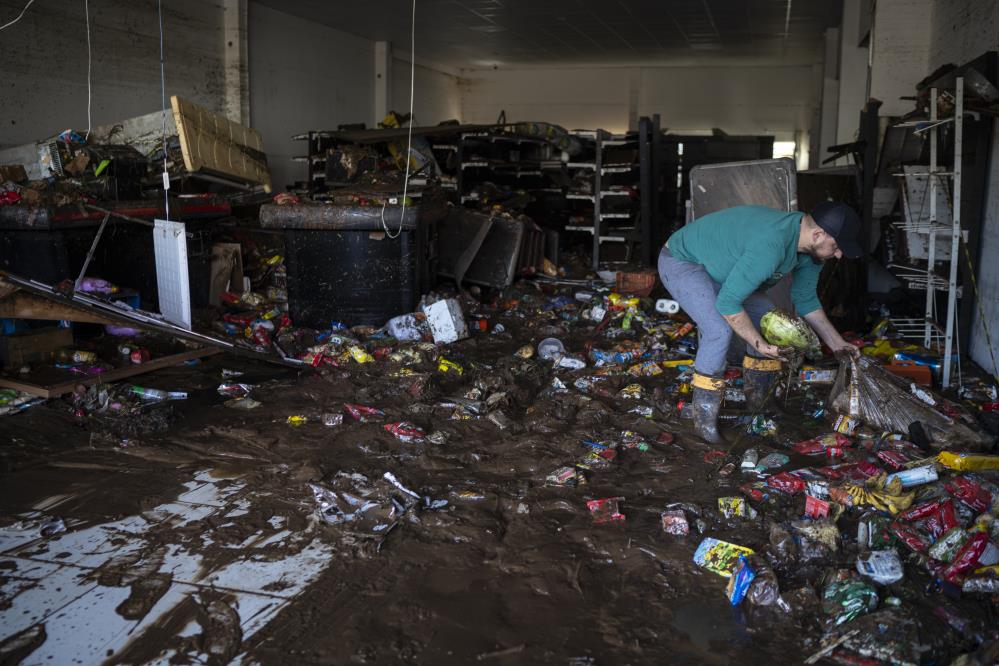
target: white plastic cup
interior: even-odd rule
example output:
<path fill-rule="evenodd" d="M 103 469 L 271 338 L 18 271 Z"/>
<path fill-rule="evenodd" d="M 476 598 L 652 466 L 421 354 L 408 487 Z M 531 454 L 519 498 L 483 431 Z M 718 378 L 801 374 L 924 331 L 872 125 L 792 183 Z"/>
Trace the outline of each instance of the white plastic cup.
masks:
<path fill-rule="evenodd" d="M 546 338 L 539 343 L 537 349 L 538 356 L 543 359 L 548 360 L 565 354 L 565 349 L 563 344 L 558 338 Z"/>

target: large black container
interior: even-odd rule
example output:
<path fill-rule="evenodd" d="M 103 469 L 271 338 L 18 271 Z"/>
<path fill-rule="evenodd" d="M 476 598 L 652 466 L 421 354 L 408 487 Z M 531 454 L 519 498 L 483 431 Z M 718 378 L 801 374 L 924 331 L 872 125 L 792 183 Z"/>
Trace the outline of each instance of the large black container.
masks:
<path fill-rule="evenodd" d="M 391 238 L 383 230 L 381 208 L 329 205 L 264 205 L 260 213 L 261 227 L 284 229 L 290 317 L 295 324 L 325 330 L 333 320 L 349 325 L 382 325 L 392 317 L 414 311 L 422 294 L 432 289 L 436 266 L 436 217 L 416 208 L 407 208 L 398 237 Z M 401 209 L 393 207 L 384 211 L 385 224 L 394 235 L 400 228 Z"/>

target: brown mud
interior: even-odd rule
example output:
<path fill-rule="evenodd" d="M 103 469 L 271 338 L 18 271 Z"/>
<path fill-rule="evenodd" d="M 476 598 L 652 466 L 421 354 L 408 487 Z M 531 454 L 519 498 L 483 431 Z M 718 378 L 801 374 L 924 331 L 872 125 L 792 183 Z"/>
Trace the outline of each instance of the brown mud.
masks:
<path fill-rule="evenodd" d="M 334 548 L 321 575 L 260 630 L 244 637 L 236 601 L 208 586 L 171 610 L 111 661 L 137 664 L 169 653 L 199 652 L 211 663 L 226 663 L 240 653 L 243 663 L 586 664 L 739 664 L 798 663 L 819 649 L 825 621 L 818 599 L 823 578 L 836 567 L 852 569 L 857 547 L 845 538 L 838 551 L 809 562 L 773 562 L 789 609 L 728 604 L 724 579 L 693 564 L 692 555 L 703 536 L 714 536 L 771 555 L 770 525 L 801 518 L 804 500 L 800 496 L 755 504 L 759 518 L 726 518 L 717 511 L 717 497 L 738 494 L 745 477 L 718 474 L 747 447 L 784 452 L 777 438 L 745 436 L 724 457 L 713 457 L 672 412 L 674 370 L 658 377 L 609 376 L 589 395 L 572 388 L 574 379 L 594 371 L 553 371 L 550 363 L 516 358 L 515 349 L 555 334 L 576 353 L 593 334 L 558 322 L 541 328 L 511 317 L 497 318 L 510 332 L 500 335 L 481 334 L 441 350 L 465 369 L 461 375 L 440 373 L 429 355 L 400 377 L 403 365 L 389 360 L 304 373 L 218 356 L 194 367 L 172 368 L 144 378 L 143 385 L 191 393 L 188 400 L 150 409 L 171 409 L 169 425 L 123 438 L 119 432 L 75 421 L 66 402 L 54 401 L 0 421 L 0 516 L 19 516 L 53 495 L 65 496 L 55 512 L 78 527 L 133 515 L 176 498 L 193 473 L 207 469 L 224 482 L 240 483 L 245 512 L 237 518 L 158 523 L 145 534 L 143 551 L 106 562 L 95 574 L 99 584 L 131 590 L 117 612 L 130 619 L 142 618 L 171 585 L 170 575 L 159 570 L 165 551 L 181 546 L 200 555 L 204 574 L 245 557 L 245 550 L 285 529 L 293 535 L 254 549 L 254 558 L 280 560 L 301 551 L 314 535 Z M 407 499 L 380 479 L 386 471 L 421 496 L 450 502 L 440 510 L 410 506 L 386 531 L 319 521 L 310 483 L 365 491 L 388 506 L 388 494 Z M 940 600 L 924 593 L 932 578 L 921 569 L 908 564 L 904 581 L 879 592 L 898 597 L 913 648 L 940 663 L 970 647 L 930 613 Z M 651 449 L 625 449 L 605 468 L 592 470 L 588 483 L 572 488 L 547 486 L 546 476 L 588 452 L 582 440 L 619 441 L 623 430 L 639 432 Z M 227 408 L 215 391 L 223 367 L 243 369 L 262 407 L 245 411 Z M 704 527 L 683 537 L 663 533 L 659 514 L 672 502 L 692 504 Z M 778 417 L 781 437 L 792 441 L 828 432 L 827 424 L 809 419 L 792 400 L 788 416 Z M 318 415 L 343 411 L 344 402 L 374 406 L 387 412 L 383 420 L 325 427 Z M 508 421 L 462 417 L 449 400 L 473 389 Z M 625 521 L 594 525 L 586 500 L 621 495 Z M 420 444 L 402 442 L 382 427 L 404 419 L 444 439 Z M 18 635 L 1 657 L 14 663 L 45 639 L 44 629 Z M 959 609 L 979 623 L 996 623 L 995 611 L 974 600 L 961 600 Z M 644 386 L 643 399 L 618 399 L 618 390 L 634 382 Z M 640 404 L 657 409 L 652 420 L 630 410 Z M 556 374 L 569 386 L 565 392 L 550 391 Z M 288 425 L 291 414 L 309 417 L 302 427 Z M 195 635 L 179 634 L 193 620 L 201 627 Z M 658 442 L 661 432 L 675 433 L 674 443 Z M 844 517 L 840 531 L 850 535 L 851 523 Z M 792 456 L 792 463 L 815 464 Z"/>

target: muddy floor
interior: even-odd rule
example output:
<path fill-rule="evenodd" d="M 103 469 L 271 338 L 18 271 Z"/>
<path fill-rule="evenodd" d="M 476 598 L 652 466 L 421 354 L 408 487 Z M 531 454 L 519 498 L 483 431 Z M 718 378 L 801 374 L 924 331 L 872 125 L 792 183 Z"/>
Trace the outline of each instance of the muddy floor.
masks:
<path fill-rule="evenodd" d="M 758 517 L 723 517 L 716 502 L 750 480 L 731 468 L 747 447 L 788 453 L 784 443 L 830 432 L 828 422 L 811 417 L 801 395 L 792 397 L 777 418 L 779 436 L 746 435 L 746 425 L 728 428 L 735 444 L 719 454 L 695 438 L 678 415 L 674 369 L 652 378 L 610 373 L 593 383 L 577 383 L 595 369 L 569 370 L 514 354 L 519 347 L 556 335 L 574 353 L 590 342 L 607 347 L 636 334 L 609 341 L 591 325 L 569 325 L 554 315 L 531 319 L 495 310 L 489 325 L 505 324 L 505 334 L 482 333 L 433 353 L 410 343 L 412 357 L 302 371 L 222 356 L 144 377 L 142 385 L 189 392 L 188 399 L 153 406 L 123 424 L 80 419 L 67 401 L 51 401 L 0 421 L 0 571 L 1 663 L 315 663 L 526 664 L 799 663 L 818 650 L 830 623 L 819 602 L 823 583 L 838 569 L 855 569 L 855 520 L 840 518 L 841 542 L 810 560 L 781 558 L 770 541 L 771 528 L 802 517 L 804 498 L 773 495 L 754 504 Z M 852 627 L 887 645 L 899 644 L 900 663 L 947 663 L 996 629 L 996 607 L 984 597 L 946 598 L 923 568 L 908 562 L 904 581 L 879 589 L 879 609 L 854 621 Z M 705 535 L 750 547 L 774 566 L 786 606 L 729 605 L 723 578 L 694 564 L 693 553 Z M 595 450 L 585 442 L 616 443 L 614 459 L 591 460 L 577 486 L 554 486 L 547 477 Z M 230 408 L 216 390 L 225 368 L 239 370 L 259 408 Z M 665 534 L 659 514 L 671 503 L 684 503 L 690 535 Z M 620 496 L 623 519 L 596 523 L 586 501 Z M 422 441 L 403 441 L 384 426 L 405 421 L 426 433 Z M 385 412 L 361 423 L 344 405 L 372 406 Z M 963 634 L 942 621 L 937 606 L 967 620 Z M 338 505 L 319 511 L 316 488 L 333 492 Z M 66 531 L 42 534 L 51 519 L 64 520 Z M 462 368 L 441 372 L 439 354 Z M 330 414 L 343 414 L 342 424 L 324 425 Z M 817 462 L 793 457 L 788 469 Z M 633 383 L 643 386 L 641 394 L 620 391 Z"/>

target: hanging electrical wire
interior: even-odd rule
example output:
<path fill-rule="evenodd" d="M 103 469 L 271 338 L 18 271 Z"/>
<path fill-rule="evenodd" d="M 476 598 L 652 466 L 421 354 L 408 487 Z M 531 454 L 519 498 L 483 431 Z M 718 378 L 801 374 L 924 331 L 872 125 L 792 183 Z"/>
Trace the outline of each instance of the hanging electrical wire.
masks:
<path fill-rule="evenodd" d="M 158 0 L 158 12 L 160 47 L 161 93 L 161 105 L 162 119 L 161 136 L 163 159 L 163 173 L 164 203 L 165 219 L 170 220 L 169 197 L 169 191 L 170 183 L 167 165 L 167 141 L 166 118 L 165 68 L 162 0 Z"/>
<path fill-rule="evenodd" d="M 413 114 L 414 109 L 415 53 L 415 28 L 416 0 L 412 0 L 411 35 L 411 51 L 410 60 L 411 68 L 410 91 L 409 122 L 406 152 L 405 157 L 406 163 L 402 201 L 399 220 L 399 227 L 394 234 L 390 230 L 385 219 L 386 202 L 383 201 L 380 219 L 383 229 L 389 239 L 396 239 L 402 232 L 405 217 L 410 171 L 412 144 L 412 132 L 414 119 Z"/>
<path fill-rule="evenodd" d="M 19 21 L 24 15 L 28 9 L 33 3 L 36 0 L 29 0 L 17 17 L 5 24 L 0 26 L 0 30 L 5 29 L 13 25 Z"/>
<path fill-rule="evenodd" d="M 91 34 L 89 12 L 89 0 L 84 0 L 86 25 L 87 51 L 87 127 L 85 138 L 88 139 L 92 126 L 92 61 Z"/>

